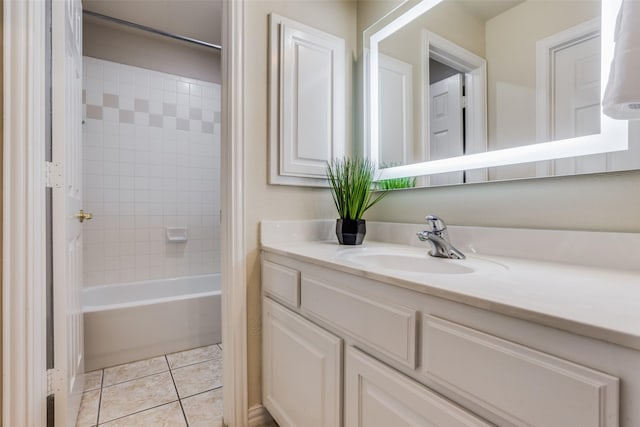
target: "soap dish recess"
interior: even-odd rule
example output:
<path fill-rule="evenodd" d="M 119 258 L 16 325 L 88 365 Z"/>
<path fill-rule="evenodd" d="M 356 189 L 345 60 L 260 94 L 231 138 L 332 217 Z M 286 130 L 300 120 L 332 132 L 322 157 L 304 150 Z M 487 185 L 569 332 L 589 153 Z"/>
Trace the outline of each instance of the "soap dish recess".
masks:
<path fill-rule="evenodd" d="M 171 243 L 180 243 L 187 242 L 187 227 L 166 227 L 166 233 L 167 241 Z"/>

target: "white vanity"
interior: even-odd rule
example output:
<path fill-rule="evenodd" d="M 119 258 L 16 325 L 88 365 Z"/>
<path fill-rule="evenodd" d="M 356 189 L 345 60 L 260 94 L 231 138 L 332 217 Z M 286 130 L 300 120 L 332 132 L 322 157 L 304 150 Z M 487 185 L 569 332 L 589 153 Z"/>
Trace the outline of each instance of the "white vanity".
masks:
<path fill-rule="evenodd" d="M 633 264 L 632 254 L 640 253 L 640 235 L 625 234 L 449 227 L 452 242 L 467 255 L 467 260 L 443 260 L 427 256 L 428 248 L 414 237 L 421 225 L 370 223 L 364 246 L 348 247 L 335 244 L 334 221 L 262 222 L 263 354 L 263 403 L 280 426 L 316 427 L 343 426 L 454 426 L 625 427 L 640 426 L 640 267 Z M 625 252 L 616 256 L 616 247 L 625 248 Z"/>

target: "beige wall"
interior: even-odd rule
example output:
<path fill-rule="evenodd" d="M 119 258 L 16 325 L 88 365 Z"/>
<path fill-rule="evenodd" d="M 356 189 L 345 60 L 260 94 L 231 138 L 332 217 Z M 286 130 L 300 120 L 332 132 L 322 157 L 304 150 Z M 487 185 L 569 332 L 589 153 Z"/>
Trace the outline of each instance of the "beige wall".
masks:
<path fill-rule="evenodd" d="M 85 17 L 83 21 L 83 55 L 139 67 L 221 84 L 221 74 L 220 53 L 211 49 L 131 29 L 124 26 L 109 23 L 95 18 Z"/>
<path fill-rule="evenodd" d="M 347 55 L 346 64 L 347 100 L 351 99 L 352 66 L 356 47 L 356 3 L 349 0 L 300 0 L 280 1 L 263 0 L 247 2 L 245 24 L 245 81 L 246 99 L 245 154 L 246 233 L 248 300 L 248 348 L 249 406 L 261 403 L 261 320 L 259 242 L 259 221 L 270 219 L 307 219 L 336 217 L 335 208 L 327 190 L 284 186 L 272 186 L 267 184 L 268 117 L 267 113 L 268 27 L 268 14 L 272 12 L 312 26 L 345 39 Z M 351 125 L 351 108 L 348 104 L 346 124 Z"/>

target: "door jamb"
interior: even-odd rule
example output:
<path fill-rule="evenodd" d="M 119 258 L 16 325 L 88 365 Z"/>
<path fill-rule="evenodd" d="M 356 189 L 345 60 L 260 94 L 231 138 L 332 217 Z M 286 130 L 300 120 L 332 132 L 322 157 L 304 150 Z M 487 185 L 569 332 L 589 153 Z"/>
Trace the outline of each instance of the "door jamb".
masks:
<path fill-rule="evenodd" d="M 223 367 L 223 397 L 224 403 L 223 416 L 225 423 L 231 427 L 248 427 L 247 299 L 246 260 L 245 248 L 244 133 L 244 36 L 245 0 L 223 1 L 222 56 L 222 140 L 221 199 L 223 208 L 221 225 L 222 309 Z"/>
<path fill-rule="evenodd" d="M 2 424 L 6 426 L 40 427 L 46 424 L 46 397 L 48 393 L 46 370 L 46 309 L 45 274 L 46 269 L 45 226 L 45 73 L 45 2 L 24 1 L 3 1 L 3 97 L 3 189 L 2 224 L 3 238 L 2 305 Z"/>

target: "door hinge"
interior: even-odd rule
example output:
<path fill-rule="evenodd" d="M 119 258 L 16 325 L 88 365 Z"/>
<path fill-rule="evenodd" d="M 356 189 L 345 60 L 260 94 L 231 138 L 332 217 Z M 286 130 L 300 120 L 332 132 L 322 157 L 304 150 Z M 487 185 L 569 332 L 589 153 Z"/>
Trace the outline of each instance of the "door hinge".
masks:
<path fill-rule="evenodd" d="M 61 162 L 45 162 L 45 175 L 46 187 L 55 188 L 62 188 L 64 185 L 64 174 L 63 167 Z"/>
<path fill-rule="evenodd" d="M 467 102 L 467 96 L 462 96 L 462 101 L 461 99 L 462 103 L 461 101 L 462 108 L 466 108 L 468 107 Z"/>
<path fill-rule="evenodd" d="M 62 370 L 57 368 L 47 369 L 47 395 L 55 394 L 61 391 L 64 384 L 64 378 Z"/>

